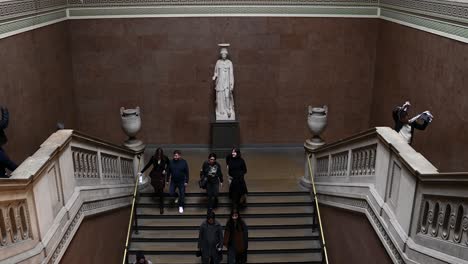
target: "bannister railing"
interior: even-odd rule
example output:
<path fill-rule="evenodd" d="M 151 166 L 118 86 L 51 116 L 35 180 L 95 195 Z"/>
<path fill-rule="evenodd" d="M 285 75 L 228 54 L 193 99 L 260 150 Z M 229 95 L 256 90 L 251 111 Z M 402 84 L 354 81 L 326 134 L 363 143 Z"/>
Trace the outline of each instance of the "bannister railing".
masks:
<path fill-rule="evenodd" d="M 125 247 L 124 249 L 123 264 L 127 264 L 129 263 L 128 254 L 129 244 L 131 236 L 131 233 L 133 229 L 133 225 L 132 225 L 134 222 L 135 229 L 135 233 L 138 234 L 138 220 L 136 216 L 137 215 L 136 208 L 136 203 L 138 199 L 138 187 L 139 179 L 137 175 L 135 182 L 132 200 L 131 210 L 131 214 L 129 220 L 126 239 Z M 138 167 L 137 172 L 139 172 L 141 168 L 141 157 L 139 157 Z"/>
<path fill-rule="evenodd" d="M 311 180 L 312 188 L 314 199 L 314 210 L 315 214 L 314 219 L 314 225 L 315 223 L 315 216 L 318 220 L 319 227 L 320 233 L 320 241 L 322 253 L 322 263 L 328 264 L 328 256 L 323 228 L 320 212 L 316 189 L 313 175 L 312 171 L 312 166 L 310 160 L 311 156 L 309 156 L 308 161 L 308 165 L 309 173 Z"/>
<path fill-rule="evenodd" d="M 314 193 L 317 189 L 318 202 L 348 209 L 365 212 L 394 261 L 398 263 L 468 263 L 468 173 L 439 173 L 433 165 L 404 141 L 393 129 L 386 127 L 378 127 L 312 150 L 309 162 L 313 167 L 310 174 L 314 180 Z"/>
<path fill-rule="evenodd" d="M 12 174 L 9 179 L 0 179 L 0 263 L 58 263 L 63 255 L 68 244 L 85 216 L 102 212 L 129 205 L 137 162 L 135 152 L 73 130 L 59 130 L 51 135 L 32 156 L 27 158 Z"/>

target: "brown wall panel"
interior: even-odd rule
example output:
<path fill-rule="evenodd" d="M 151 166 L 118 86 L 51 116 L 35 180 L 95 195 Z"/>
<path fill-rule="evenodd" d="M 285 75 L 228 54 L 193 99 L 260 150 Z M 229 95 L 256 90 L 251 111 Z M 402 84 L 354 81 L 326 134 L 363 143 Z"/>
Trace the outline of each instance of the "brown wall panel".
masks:
<path fill-rule="evenodd" d="M 68 43 L 68 30 L 67 21 L 29 31 L 0 40 L 0 61 L 2 65 L 0 73 L 0 104 L 8 107 L 10 111 L 10 124 L 6 131 L 9 141 L 5 148 L 11 157 L 19 164 L 24 159 L 33 153 L 39 146 L 56 128 L 57 121 L 63 121 L 67 127 L 75 127 L 72 87 L 71 54 Z"/>
<path fill-rule="evenodd" d="M 85 218 L 72 240 L 60 262 L 64 264 L 99 263 L 122 263 L 129 218 L 130 214 L 130 207 L 124 208 Z"/>
<path fill-rule="evenodd" d="M 318 105 L 327 103 L 330 107 L 330 123 L 325 135 L 328 140 L 334 140 L 368 128 L 371 100 L 378 21 L 373 19 L 315 18 L 174 18 L 79 20 L 70 21 L 70 28 L 76 101 L 78 112 L 78 126 L 81 130 L 120 143 L 125 137 L 120 128 L 119 106 L 132 107 L 138 105 L 142 107 L 143 128 L 140 136 L 148 143 L 187 144 L 209 144 L 210 122 L 213 106 L 213 85 L 211 79 L 218 52 L 217 42 L 230 42 L 236 80 L 235 89 L 236 104 L 241 130 L 241 140 L 242 144 L 263 143 L 300 143 L 309 136 L 306 124 L 306 108 L 308 104 Z"/>
<path fill-rule="evenodd" d="M 330 206 L 320 205 L 320 211 L 323 223 L 324 232 L 330 263 L 337 264 L 389 264 L 393 263 L 378 236 L 365 215 L 360 213 L 350 211 Z"/>
<path fill-rule="evenodd" d="M 414 147 L 442 171 L 467 171 L 468 145 L 468 91 L 467 87 L 468 79 L 468 45 L 460 42 L 386 21 L 381 21 L 377 50 L 375 84 L 370 126 L 391 126 L 393 122 L 391 116 L 391 112 L 394 107 L 409 99 L 413 105 L 412 116 L 428 109 L 434 114 L 435 118 L 431 125 L 424 131 L 415 131 Z"/>

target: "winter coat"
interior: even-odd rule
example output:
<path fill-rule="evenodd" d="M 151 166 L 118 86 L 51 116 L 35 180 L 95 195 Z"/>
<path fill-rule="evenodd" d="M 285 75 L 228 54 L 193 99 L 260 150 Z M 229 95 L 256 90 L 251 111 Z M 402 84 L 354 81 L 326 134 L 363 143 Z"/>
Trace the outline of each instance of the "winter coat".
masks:
<path fill-rule="evenodd" d="M 216 249 L 218 248 L 222 248 L 223 240 L 223 231 L 222 226 L 215 220 L 214 224 L 210 224 L 205 220 L 200 226 L 198 243 L 198 247 L 201 251 L 203 259 L 204 258 L 210 257 L 215 258 L 220 262 L 222 258 L 222 253 Z"/>

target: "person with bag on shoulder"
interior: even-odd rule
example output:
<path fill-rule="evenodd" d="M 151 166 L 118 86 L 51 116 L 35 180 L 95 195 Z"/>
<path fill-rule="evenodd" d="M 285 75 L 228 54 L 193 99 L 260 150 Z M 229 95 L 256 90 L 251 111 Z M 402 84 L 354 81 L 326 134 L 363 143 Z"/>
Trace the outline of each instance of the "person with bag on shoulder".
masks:
<path fill-rule="evenodd" d="M 228 251 L 228 264 L 247 264 L 248 236 L 248 228 L 245 222 L 241 218 L 238 210 L 235 207 L 231 212 L 230 216 L 226 224 L 225 229 L 223 243 Z"/>
<path fill-rule="evenodd" d="M 219 264 L 222 260 L 223 234 L 223 230 L 221 224 L 215 220 L 215 214 L 212 210 L 208 210 L 207 218 L 201 225 L 199 231 L 198 245 L 198 249 L 197 256 L 201 256 L 202 264 Z"/>
<path fill-rule="evenodd" d="M 215 153 L 209 153 L 208 160 L 203 162 L 202 168 L 200 172 L 200 187 L 206 189 L 208 200 L 208 206 L 207 206 L 209 210 L 217 207 L 217 203 L 218 199 L 219 191 L 222 187 L 223 183 L 223 176 L 220 164 L 216 160 L 217 157 Z"/>

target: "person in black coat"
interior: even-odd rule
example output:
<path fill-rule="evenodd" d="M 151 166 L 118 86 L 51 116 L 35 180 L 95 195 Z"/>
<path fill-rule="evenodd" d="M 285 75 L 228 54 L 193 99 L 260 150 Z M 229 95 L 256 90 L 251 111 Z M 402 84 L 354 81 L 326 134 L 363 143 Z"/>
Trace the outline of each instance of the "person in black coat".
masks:
<path fill-rule="evenodd" d="M 154 154 L 146 165 L 140 173 L 142 174 L 152 165 L 153 167 L 150 173 L 151 183 L 154 189 L 155 193 L 159 198 L 160 214 L 164 214 L 164 192 L 165 182 L 167 181 L 166 177 L 169 170 L 169 161 L 168 157 L 164 155 L 162 148 L 157 148 Z"/>
<path fill-rule="evenodd" d="M 9 121 L 9 112 L 7 108 L 3 107 L 1 107 L 1 115 L 2 119 L 0 121 L 0 178 L 7 178 L 6 169 L 7 169 L 12 172 L 13 171 L 17 168 L 17 165 L 12 161 L 10 159 L 4 150 L 3 147 L 7 142 L 7 138 L 5 133 L 4 130 L 8 127 Z"/>
<path fill-rule="evenodd" d="M 231 179 L 229 190 L 229 196 L 232 202 L 234 207 L 238 207 L 241 203 L 241 198 L 245 196 L 248 192 L 246 184 L 244 177 L 247 172 L 246 164 L 244 160 L 241 156 L 241 151 L 237 148 L 233 148 L 230 155 L 227 156 L 226 161 L 229 177 L 230 175 Z"/>
<path fill-rule="evenodd" d="M 223 180 L 223 176 L 220 164 L 216 160 L 217 157 L 215 153 L 211 153 L 208 157 L 208 161 L 203 162 L 202 168 L 200 172 L 200 176 L 202 181 L 206 181 L 206 189 L 208 200 L 208 208 L 209 210 L 217 207 L 217 201 L 219 193 L 219 189 L 222 188 Z"/>
<path fill-rule="evenodd" d="M 246 224 L 242 219 L 237 209 L 235 207 L 231 212 L 230 216 L 226 224 L 225 229 L 223 243 L 228 251 L 228 264 L 243 264 L 247 263 L 248 239 L 248 228 Z"/>
<path fill-rule="evenodd" d="M 215 214 L 213 211 L 209 210 L 207 214 L 207 219 L 201 225 L 199 231 L 198 245 L 198 249 L 202 259 L 202 264 L 219 264 L 222 260 L 223 236 L 223 229 L 220 223 L 215 220 Z"/>
<path fill-rule="evenodd" d="M 414 133 L 415 129 L 421 130 L 425 130 L 427 126 L 431 123 L 433 118 L 432 114 L 428 110 L 410 119 L 409 118 L 409 110 L 411 105 L 409 101 L 407 101 L 401 106 L 396 107 L 392 112 L 392 116 L 394 120 L 395 124 L 394 128 L 404 139 L 407 143 L 411 145 L 413 141 Z"/>

